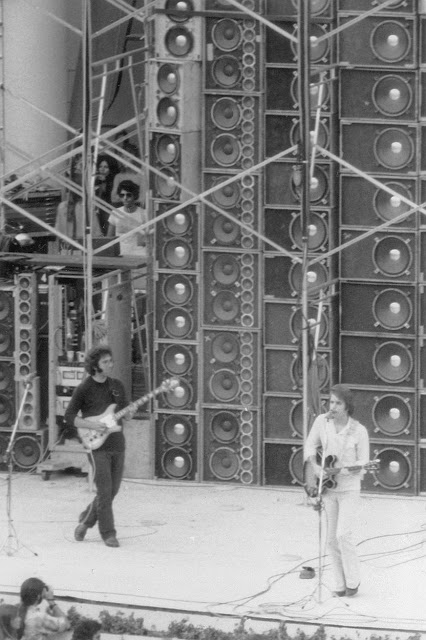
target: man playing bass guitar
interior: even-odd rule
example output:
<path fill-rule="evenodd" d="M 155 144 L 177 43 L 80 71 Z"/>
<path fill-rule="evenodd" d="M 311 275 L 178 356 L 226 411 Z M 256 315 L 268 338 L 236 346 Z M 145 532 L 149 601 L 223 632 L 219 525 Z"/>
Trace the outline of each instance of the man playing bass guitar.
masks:
<path fill-rule="evenodd" d="M 119 543 L 116 536 L 112 503 L 119 490 L 124 469 L 125 441 L 123 432 L 119 429 L 110 432 L 101 446 L 90 452 L 91 462 L 94 467 L 94 478 L 97 494 L 93 502 L 80 514 L 79 523 L 73 535 L 78 542 L 84 540 L 87 530 L 98 523 L 99 531 L 104 543 L 110 547 L 118 547 Z M 83 429 L 89 428 L 105 434 L 105 422 L 96 421 L 96 416 L 100 416 L 113 403 L 119 410 L 126 406 L 126 396 L 123 384 L 118 380 L 110 377 L 113 366 L 112 350 L 107 346 L 101 345 L 91 349 L 86 357 L 85 368 L 89 375 L 75 390 L 65 413 L 65 420 L 68 425 Z"/>
<path fill-rule="evenodd" d="M 367 429 L 352 417 L 354 410 L 353 394 L 347 386 L 338 384 L 331 388 L 329 412 L 318 416 L 315 420 L 305 443 L 304 457 L 316 477 L 325 481 L 329 478 L 333 477 L 332 488 L 327 489 L 323 497 L 327 518 L 327 542 L 331 558 L 335 584 L 335 595 L 340 596 L 354 596 L 358 591 L 360 580 L 360 570 L 356 547 L 353 541 L 353 534 L 358 521 L 361 481 L 364 468 L 368 466 L 369 454 L 369 439 Z M 319 465 L 318 450 L 322 452 L 323 460 L 334 460 L 338 469 L 326 469 L 324 463 Z"/>

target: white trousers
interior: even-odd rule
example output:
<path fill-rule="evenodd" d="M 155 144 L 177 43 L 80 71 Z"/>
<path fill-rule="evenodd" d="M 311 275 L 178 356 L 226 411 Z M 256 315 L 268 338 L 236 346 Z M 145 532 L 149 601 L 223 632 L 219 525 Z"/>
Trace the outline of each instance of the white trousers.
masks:
<path fill-rule="evenodd" d="M 353 539 L 353 535 L 359 520 L 360 502 L 360 495 L 358 491 L 344 491 L 340 492 L 328 491 L 323 497 L 327 520 L 327 544 L 331 559 L 336 591 L 344 591 L 346 587 L 355 588 L 360 584 L 360 564 Z"/>

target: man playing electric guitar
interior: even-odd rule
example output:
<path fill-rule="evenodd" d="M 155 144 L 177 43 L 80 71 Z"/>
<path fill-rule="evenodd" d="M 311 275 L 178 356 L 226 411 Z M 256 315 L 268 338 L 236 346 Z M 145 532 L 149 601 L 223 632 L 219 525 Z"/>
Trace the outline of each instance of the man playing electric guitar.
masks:
<path fill-rule="evenodd" d="M 90 453 L 90 459 L 94 467 L 94 478 L 97 494 L 93 502 L 80 514 L 79 523 L 73 535 L 78 542 L 84 540 L 87 530 L 98 523 L 99 531 L 104 543 L 110 547 L 118 547 L 119 543 L 117 539 L 112 506 L 113 501 L 119 490 L 123 473 L 125 449 L 125 439 L 121 430 L 116 430 L 111 432 L 100 447 Z M 92 348 L 86 356 L 85 367 L 89 374 L 75 390 L 65 413 L 65 420 L 68 425 L 77 427 L 77 429 L 88 429 L 105 433 L 105 422 L 93 420 L 93 416 L 100 416 L 112 403 L 122 410 L 127 403 L 123 384 L 118 380 L 110 377 L 113 366 L 112 352 L 108 346 L 103 345 Z M 130 418 L 134 411 L 129 410 Z"/>
<path fill-rule="evenodd" d="M 324 495 L 324 504 L 327 515 L 327 542 L 330 553 L 335 583 L 335 594 L 339 596 L 354 596 L 358 591 L 360 580 L 360 572 L 359 561 L 353 539 L 353 534 L 358 521 L 361 481 L 363 470 L 368 464 L 369 456 L 369 439 L 367 429 L 352 417 L 354 410 L 353 394 L 346 385 L 335 385 L 331 390 L 329 413 L 318 415 L 313 424 L 305 444 L 304 457 L 310 464 L 316 477 L 324 481 L 333 476 L 333 488 L 328 488 Z M 335 470 L 328 470 L 317 462 L 318 449 L 321 449 L 324 462 L 330 456 L 334 456 L 333 461 L 340 471 L 334 475 Z"/>

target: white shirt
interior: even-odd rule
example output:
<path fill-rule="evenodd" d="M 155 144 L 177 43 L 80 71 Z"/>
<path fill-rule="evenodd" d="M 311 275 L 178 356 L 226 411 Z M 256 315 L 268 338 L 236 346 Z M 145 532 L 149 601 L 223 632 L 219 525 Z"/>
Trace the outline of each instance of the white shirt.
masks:
<path fill-rule="evenodd" d="M 305 460 L 316 455 L 318 448 L 322 447 L 323 455 L 336 455 L 338 467 L 364 466 L 369 460 L 369 436 L 366 428 L 357 421 L 350 417 L 346 426 L 337 432 L 333 418 L 326 418 L 327 414 L 321 414 L 315 420 L 305 443 L 304 454 Z M 336 477 L 337 481 L 336 491 L 359 490 L 364 472 L 353 474 L 344 468 Z"/>
<path fill-rule="evenodd" d="M 137 206 L 134 212 L 126 212 L 124 207 L 117 208 L 110 214 L 109 223 L 115 227 L 115 231 L 117 236 L 121 235 L 136 228 L 148 220 L 146 212 L 142 207 Z M 146 246 L 142 246 L 142 239 L 144 234 L 139 232 L 132 235 L 120 241 L 120 255 L 133 255 L 146 257 Z"/>

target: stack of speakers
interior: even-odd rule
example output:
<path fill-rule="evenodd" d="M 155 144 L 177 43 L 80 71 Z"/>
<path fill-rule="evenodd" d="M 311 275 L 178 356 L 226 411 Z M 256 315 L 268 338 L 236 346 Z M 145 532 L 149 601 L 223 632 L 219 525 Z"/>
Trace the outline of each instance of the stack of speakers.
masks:
<path fill-rule="evenodd" d="M 14 467 L 19 470 L 29 470 L 35 468 L 41 459 L 46 444 L 46 429 L 40 429 L 39 404 L 39 377 L 33 377 L 26 383 L 26 377 L 36 372 L 37 366 L 37 282 L 35 274 L 25 273 L 16 274 L 14 283 L 0 285 L 0 457 L 4 456 L 9 444 L 10 439 L 19 411 L 20 415 L 15 435 L 12 451 Z"/>
<path fill-rule="evenodd" d="M 415 204 L 425 200 L 420 176 L 424 168 L 424 135 L 421 118 L 420 52 L 418 42 L 417 1 L 397 0 L 381 11 L 357 21 L 361 14 L 377 5 L 370 0 L 340 0 L 338 4 L 338 22 L 339 26 L 338 55 L 340 70 L 339 87 L 340 155 L 342 159 L 376 181 L 371 182 L 344 165 L 340 177 L 340 243 L 347 246 L 340 255 L 341 301 L 340 336 L 341 380 L 355 388 L 357 418 L 370 429 L 371 457 L 381 458 L 380 470 L 365 477 L 365 489 L 387 492 L 413 493 L 417 491 L 417 457 L 419 389 L 422 385 L 421 345 L 423 341 L 423 320 L 419 319 L 424 295 L 419 285 L 423 282 L 422 252 L 423 234 L 418 233 L 424 215 L 412 210 Z"/>
<path fill-rule="evenodd" d="M 259 137 L 261 127 L 262 55 L 259 21 L 221 0 L 208 0 L 206 4 L 205 35 L 205 55 L 203 81 L 203 127 L 202 190 L 209 192 L 208 201 L 203 204 L 202 247 L 201 255 L 203 285 L 201 327 L 203 358 L 201 389 L 203 480 L 249 483 L 258 483 L 260 402 L 261 392 L 259 381 L 261 316 L 259 306 L 261 260 L 259 239 L 253 232 L 259 232 L 262 185 L 260 172 L 256 168 L 262 158 Z M 242 0 L 242 5 L 257 14 L 263 13 L 261 0 Z"/>
<path fill-rule="evenodd" d="M 266 28 L 266 80 L 264 156 L 270 158 L 294 146 L 295 151 L 267 164 L 265 168 L 264 213 L 264 235 L 276 244 L 264 244 L 263 308 L 264 318 L 263 347 L 264 484 L 300 485 L 303 481 L 303 426 L 301 333 L 309 318 L 317 329 L 315 364 L 317 368 L 319 393 L 326 397 L 331 383 L 335 381 L 337 375 L 336 330 L 336 313 L 334 299 L 329 296 L 329 284 L 335 277 L 335 262 L 332 258 L 321 259 L 321 255 L 334 247 L 336 231 L 336 167 L 323 155 L 317 154 L 310 189 L 310 217 L 308 221 L 308 259 L 319 258 L 310 270 L 308 283 L 308 318 L 303 318 L 301 305 L 303 248 L 300 176 L 302 169 L 296 154 L 300 135 L 300 91 L 298 69 L 299 60 L 297 19 L 299 2 L 295 0 L 267 0 L 267 18 L 289 35 L 289 39 L 272 28 Z M 330 80 L 330 66 L 335 63 L 334 39 L 326 39 L 317 43 L 315 39 L 327 34 L 335 25 L 335 2 L 311 2 L 311 40 L 310 53 L 312 68 L 310 82 L 311 132 L 315 130 L 315 115 L 319 112 L 317 143 L 323 148 L 335 153 L 337 145 L 337 106 L 335 83 Z M 284 255 L 275 245 L 283 247 L 288 253 Z"/>
<path fill-rule="evenodd" d="M 157 0 L 149 25 L 154 47 L 149 63 L 147 134 L 149 142 L 148 161 L 151 167 L 149 184 L 152 207 L 151 217 L 162 216 L 155 227 L 154 268 L 154 386 L 159 386 L 164 379 L 177 376 L 180 381 L 178 393 L 171 391 L 155 398 L 156 440 L 155 471 L 157 477 L 180 480 L 193 480 L 198 473 L 197 434 L 199 391 L 198 386 L 199 364 L 198 325 L 199 303 L 199 213 L 195 205 L 183 205 L 192 195 L 200 192 L 201 107 L 200 98 L 201 93 L 202 19 L 195 14 L 204 6 L 200 0 Z"/>

